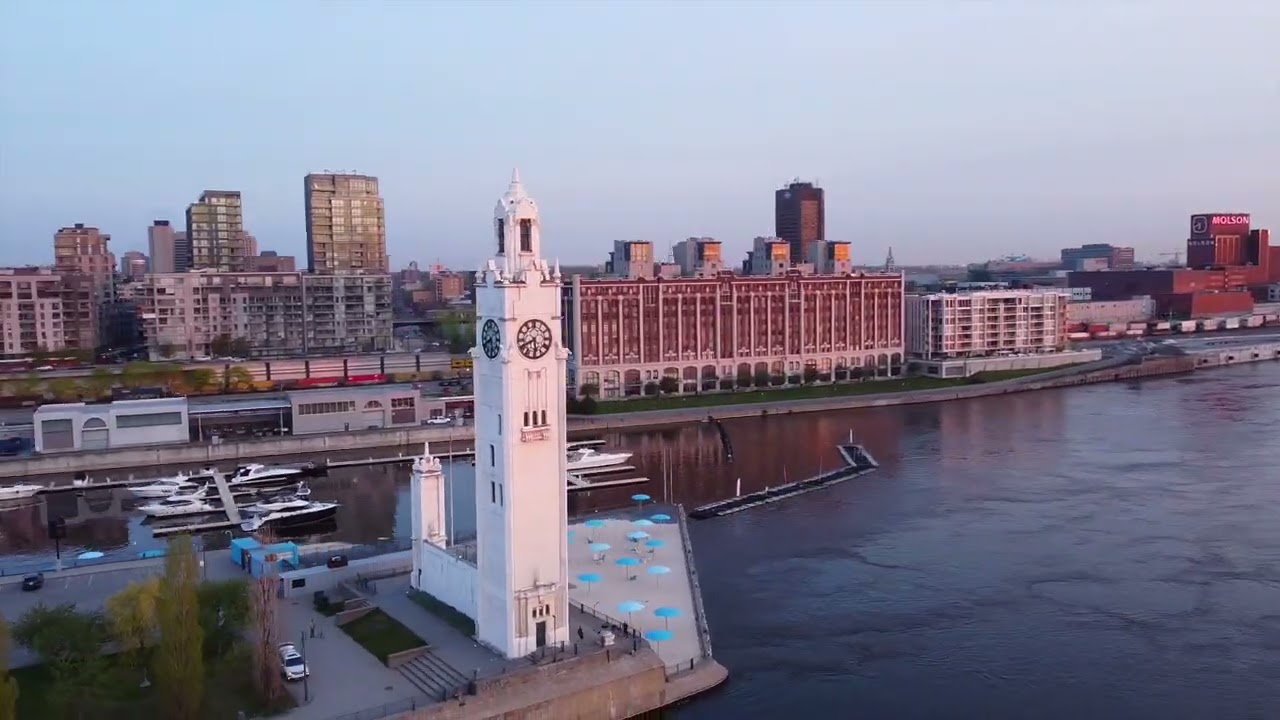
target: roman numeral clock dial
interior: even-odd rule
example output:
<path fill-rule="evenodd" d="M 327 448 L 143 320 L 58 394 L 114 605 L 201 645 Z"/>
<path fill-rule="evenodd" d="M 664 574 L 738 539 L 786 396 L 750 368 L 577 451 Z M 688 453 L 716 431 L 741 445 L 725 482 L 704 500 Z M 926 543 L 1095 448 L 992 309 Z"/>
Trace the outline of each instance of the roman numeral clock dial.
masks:
<path fill-rule="evenodd" d="M 484 323 L 481 334 L 481 341 L 482 349 L 488 359 L 496 359 L 500 352 L 501 348 L 501 335 L 500 330 L 496 322 L 491 319 L 487 319 Z"/>
<path fill-rule="evenodd" d="M 524 357 L 531 360 L 537 360 L 543 357 L 549 352 L 552 342 L 552 335 L 550 327 L 544 322 L 540 320 L 528 320 L 517 331 L 516 343 L 519 350 Z"/>

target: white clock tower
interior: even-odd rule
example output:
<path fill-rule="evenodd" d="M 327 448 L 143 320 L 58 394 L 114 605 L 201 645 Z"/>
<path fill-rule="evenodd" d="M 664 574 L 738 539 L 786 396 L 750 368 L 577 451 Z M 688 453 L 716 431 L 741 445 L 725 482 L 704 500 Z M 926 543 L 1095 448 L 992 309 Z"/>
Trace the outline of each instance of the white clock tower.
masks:
<path fill-rule="evenodd" d="M 567 472 L 565 397 L 567 351 L 561 340 L 561 279 L 558 263 L 552 267 L 541 256 L 538 210 L 514 172 L 510 186 L 495 208 L 496 253 L 477 274 L 475 290 L 477 345 L 472 349 L 475 411 L 478 597 L 476 620 L 478 640 L 512 658 L 527 655 L 540 647 L 568 641 Z"/>

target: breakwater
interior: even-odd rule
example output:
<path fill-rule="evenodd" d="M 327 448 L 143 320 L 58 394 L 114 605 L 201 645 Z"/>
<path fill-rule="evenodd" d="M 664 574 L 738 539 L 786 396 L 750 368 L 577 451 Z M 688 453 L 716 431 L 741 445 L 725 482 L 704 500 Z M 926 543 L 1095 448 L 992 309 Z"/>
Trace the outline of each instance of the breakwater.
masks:
<path fill-rule="evenodd" d="M 568 418 L 570 436 L 620 430 L 678 425 L 704 421 L 710 415 L 720 419 L 943 402 L 1040 390 L 1179 374 L 1226 365 L 1280 358 L 1280 343 L 1215 348 L 1204 352 L 1146 358 L 1140 361 L 1119 358 L 1051 371 L 1036 376 L 950 388 L 872 395 L 784 400 L 733 405 L 681 408 Z M 117 449 L 90 453 L 64 453 L 0 460 L 0 478 L 19 478 L 85 472 L 104 474 L 116 469 L 143 475 L 147 468 L 169 465 L 218 465 L 289 456 L 309 456 L 315 459 L 356 450 L 382 450 L 382 454 L 417 454 L 425 443 L 471 443 L 474 437 L 471 426 L 429 427 L 371 430 L 328 435 L 298 436 L 230 443 L 175 445 Z"/>

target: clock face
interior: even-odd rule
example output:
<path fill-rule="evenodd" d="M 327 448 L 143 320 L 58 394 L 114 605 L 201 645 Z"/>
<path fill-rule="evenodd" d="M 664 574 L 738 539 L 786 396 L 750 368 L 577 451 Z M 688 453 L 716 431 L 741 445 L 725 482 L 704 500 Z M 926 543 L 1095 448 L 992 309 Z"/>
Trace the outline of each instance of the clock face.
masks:
<path fill-rule="evenodd" d="M 517 334 L 516 343 L 521 353 L 528 359 L 535 360 L 545 356 L 550 349 L 552 342 L 552 334 L 548 325 L 540 320 L 529 320 L 522 325 Z"/>
<path fill-rule="evenodd" d="M 495 359 L 499 354 L 501 347 L 501 334 L 497 324 L 494 320 L 490 319 L 485 321 L 482 327 L 481 339 L 482 350 L 489 359 Z"/>

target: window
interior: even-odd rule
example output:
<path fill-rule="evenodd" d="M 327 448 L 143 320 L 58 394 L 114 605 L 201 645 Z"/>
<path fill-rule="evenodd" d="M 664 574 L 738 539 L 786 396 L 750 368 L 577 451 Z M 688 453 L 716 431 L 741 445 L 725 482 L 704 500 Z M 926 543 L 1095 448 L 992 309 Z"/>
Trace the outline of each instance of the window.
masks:
<path fill-rule="evenodd" d="M 412 397 L 404 397 L 402 398 L 393 398 L 391 401 L 391 408 L 411 408 L 415 407 L 415 399 Z"/>
<path fill-rule="evenodd" d="M 115 418 L 117 428 L 137 428 L 165 426 L 182 424 L 182 412 L 165 412 L 163 413 L 153 413 L 129 415 L 120 415 Z"/>
<path fill-rule="evenodd" d="M 503 254 L 505 249 L 505 223 L 503 219 L 500 218 L 496 220 L 496 233 L 498 244 L 498 254 Z"/>
<path fill-rule="evenodd" d="M 502 418 L 501 414 L 497 414 L 497 432 L 500 437 L 502 433 Z"/>
<path fill-rule="evenodd" d="M 503 505 L 503 486 L 499 483 L 497 487 L 498 493 L 498 503 L 500 506 Z"/>
<path fill-rule="evenodd" d="M 494 445 L 490 444 L 489 449 L 490 461 L 491 467 L 496 467 L 496 451 Z"/>
<path fill-rule="evenodd" d="M 522 219 L 519 221 L 520 243 L 520 252 L 532 252 L 532 220 L 528 219 Z"/>
<path fill-rule="evenodd" d="M 495 504 L 497 503 L 497 485 L 495 481 L 491 481 L 491 502 Z"/>

